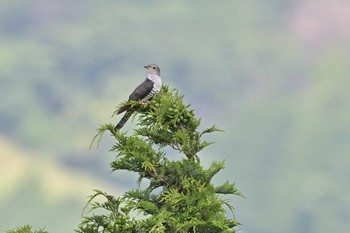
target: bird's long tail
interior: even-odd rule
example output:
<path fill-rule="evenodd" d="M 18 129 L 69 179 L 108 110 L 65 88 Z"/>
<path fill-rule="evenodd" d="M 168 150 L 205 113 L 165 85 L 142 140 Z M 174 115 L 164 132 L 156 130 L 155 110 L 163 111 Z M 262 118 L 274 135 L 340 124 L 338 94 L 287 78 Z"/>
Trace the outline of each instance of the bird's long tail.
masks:
<path fill-rule="evenodd" d="M 120 130 L 125 124 L 131 116 L 132 115 L 134 111 L 130 110 L 128 111 L 126 111 L 126 112 L 122 118 L 115 127 L 114 129 L 116 130 Z"/>

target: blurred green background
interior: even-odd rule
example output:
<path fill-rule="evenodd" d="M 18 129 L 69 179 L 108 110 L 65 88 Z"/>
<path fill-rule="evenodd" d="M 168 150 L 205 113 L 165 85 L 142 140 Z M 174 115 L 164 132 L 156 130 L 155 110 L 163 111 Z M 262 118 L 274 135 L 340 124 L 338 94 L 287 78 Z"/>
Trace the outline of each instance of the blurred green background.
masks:
<path fill-rule="evenodd" d="M 178 89 L 202 120 L 202 128 L 216 124 L 226 132 L 205 138 L 217 142 L 199 155 L 206 166 L 213 160 L 226 160 L 226 168 L 215 180 L 218 184 L 227 179 L 233 181 L 246 198 L 232 197 L 236 218 L 243 224 L 238 229 L 243 233 L 311 233 L 346 232 L 350 229 L 350 123 L 350 2 L 346 0 L 324 0 L 172 1 L 122 1 L 62 0 L 50 1 L 40 0 L 24 1 L 2 0 L 0 6 L 0 232 L 28 223 L 35 228 L 45 227 L 51 233 L 72 232 L 79 223 L 82 209 L 93 189 L 101 189 L 117 195 L 135 186 L 135 175 L 125 172 L 110 174 L 109 163 L 114 155 L 108 151 L 113 141 L 106 134 L 99 149 L 88 149 L 96 128 L 104 122 L 117 122 L 119 118 L 110 118 L 116 105 L 127 98 L 129 94 L 146 76 L 142 66 L 154 62 L 161 67 L 164 83 Z M 131 131 L 134 124 L 128 121 L 126 128 Z"/>

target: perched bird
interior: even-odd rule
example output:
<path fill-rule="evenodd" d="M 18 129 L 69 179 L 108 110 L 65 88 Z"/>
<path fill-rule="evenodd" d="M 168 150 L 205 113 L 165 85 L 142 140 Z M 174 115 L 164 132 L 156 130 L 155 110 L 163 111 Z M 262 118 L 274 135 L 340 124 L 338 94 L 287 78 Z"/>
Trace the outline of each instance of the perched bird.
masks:
<path fill-rule="evenodd" d="M 162 85 L 162 81 L 160 75 L 160 71 L 159 67 L 155 64 L 150 64 L 146 66 L 143 67 L 148 71 L 147 78 L 130 94 L 129 99 L 129 101 L 140 101 L 143 103 L 148 102 L 152 97 L 160 92 Z M 130 104 L 126 104 L 118 109 L 115 114 L 119 114 L 122 113 L 126 111 L 126 112 L 123 117 L 115 127 L 115 131 L 121 129 L 130 117 L 132 115 L 133 111 Z"/>

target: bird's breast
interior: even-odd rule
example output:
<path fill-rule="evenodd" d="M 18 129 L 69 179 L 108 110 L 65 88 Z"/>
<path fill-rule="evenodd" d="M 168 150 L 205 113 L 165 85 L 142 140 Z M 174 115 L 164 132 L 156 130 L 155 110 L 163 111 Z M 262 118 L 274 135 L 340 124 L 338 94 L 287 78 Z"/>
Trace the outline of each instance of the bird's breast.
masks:
<path fill-rule="evenodd" d="M 153 92 L 157 93 L 160 92 L 162 85 L 162 81 L 160 77 L 161 76 L 155 75 L 149 75 L 148 78 L 149 79 L 153 82 L 153 88 L 152 92 Z"/>

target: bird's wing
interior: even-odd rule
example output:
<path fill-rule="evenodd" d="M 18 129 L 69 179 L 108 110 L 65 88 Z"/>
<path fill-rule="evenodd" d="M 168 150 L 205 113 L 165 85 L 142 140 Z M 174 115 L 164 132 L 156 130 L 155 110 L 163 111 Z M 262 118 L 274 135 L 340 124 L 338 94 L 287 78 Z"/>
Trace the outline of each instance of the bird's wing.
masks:
<path fill-rule="evenodd" d="M 130 93 L 129 100 L 133 100 L 135 101 L 143 99 L 145 97 L 152 91 L 154 84 L 150 79 L 146 78 L 131 94 Z"/>
<path fill-rule="evenodd" d="M 140 100 L 147 96 L 151 91 L 153 88 L 153 82 L 147 78 L 130 94 L 129 98 L 129 102 L 131 100 L 136 101 Z M 119 109 L 118 110 L 116 114 L 119 114 L 129 109 L 130 109 L 130 105 L 126 104 Z"/>

